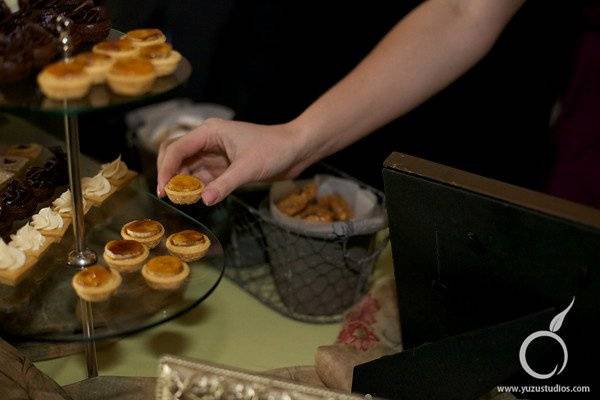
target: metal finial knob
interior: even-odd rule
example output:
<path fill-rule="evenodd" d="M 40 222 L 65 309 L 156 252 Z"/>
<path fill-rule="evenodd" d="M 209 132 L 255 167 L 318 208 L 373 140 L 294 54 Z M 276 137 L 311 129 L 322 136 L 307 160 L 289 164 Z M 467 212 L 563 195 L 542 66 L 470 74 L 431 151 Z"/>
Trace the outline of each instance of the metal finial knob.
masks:
<path fill-rule="evenodd" d="M 56 27 L 59 34 L 59 41 L 63 54 L 63 58 L 67 59 L 70 55 L 72 50 L 72 42 L 70 34 L 70 29 L 72 25 L 72 20 L 63 15 L 59 15 L 56 19 Z"/>

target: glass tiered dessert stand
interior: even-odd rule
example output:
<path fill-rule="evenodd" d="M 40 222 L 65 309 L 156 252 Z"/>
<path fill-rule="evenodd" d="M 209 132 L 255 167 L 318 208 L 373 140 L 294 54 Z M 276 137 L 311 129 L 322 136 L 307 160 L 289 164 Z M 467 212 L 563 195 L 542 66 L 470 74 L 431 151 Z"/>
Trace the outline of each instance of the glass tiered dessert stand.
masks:
<path fill-rule="evenodd" d="M 85 213 L 81 183 L 81 176 L 97 174 L 100 165 L 80 155 L 78 115 L 139 102 L 147 103 L 165 96 L 188 80 L 191 73 L 191 64 L 184 57 L 173 74 L 157 79 L 149 93 L 136 97 L 124 97 L 113 94 L 106 86 L 95 86 L 85 98 L 72 101 L 54 101 L 47 98 L 40 92 L 34 78 L 8 86 L 0 87 L 0 112 L 37 113 L 59 116 L 64 120 L 65 145 L 68 158 L 69 187 L 72 193 L 73 207 L 73 222 L 61 241 L 53 244 L 38 260 L 36 265 L 17 286 L 0 285 L 0 336 L 23 341 L 66 342 L 85 342 L 87 377 L 98 376 L 95 344 L 97 340 L 121 337 L 151 328 L 183 314 L 197 306 L 210 295 L 220 282 L 224 272 L 223 248 L 210 229 L 182 213 L 166 202 L 150 193 L 143 178 L 139 177 L 111 196 L 100 206 Z M 168 291 L 155 290 L 147 285 L 140 273 L 123 274 L 123 282 L 118 291 L 108 301 L 95 303 L 81 301 L 71 286 L 72 276 L 82 268 L 96 263 L 107 241 L 120 238 L 120 228 L 132 219 L 153 219 L 163 223 L 166 235 L 185 229 L 194 229 L 205 233 L 211 241 L 210 251 L 201 260 L 189 263 L 191 274 L 179 289 Z M 49 134 L 30 138 L 31 132 L 17 131 L 0 133 L 1 145 L 36 142 L 48 147 L 57 143 Z M 69 52 L 68 32 L 64 30 L 60 37 L 66 56 Z M 163 242 L 150 255 L 168 254 Z M 55 198 L 68 188 L 56 189 Z M 110 35 L 117 38 L 121 34 L 113 30 Z"/>

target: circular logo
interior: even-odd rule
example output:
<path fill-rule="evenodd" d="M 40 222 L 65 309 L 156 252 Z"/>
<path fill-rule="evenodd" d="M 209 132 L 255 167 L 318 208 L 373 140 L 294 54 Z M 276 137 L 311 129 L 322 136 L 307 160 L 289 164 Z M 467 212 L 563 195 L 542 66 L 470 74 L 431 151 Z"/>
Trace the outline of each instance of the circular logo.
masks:
<path fill-rule="evenodd" d="M 563 371 L 567 364 L 568 358 L 568 353 L 566 345 L 562 338 L 555 333 L 550 331 L 537 331 L 528 336 L 524 341 L 521 346 L 519 354 L 521 365 L 525 371 L 531 376 L 538 379 L 547 379 L 559 374 Z M 541 337 L 545 337 L 553 339 L 560 344 L 563 351 L 564 361 L 559 371 L 558 368 L 558 363 L 550 373 L 544 374 L 539 373 L 533 370 L 528 363 L 526 357 L 527 348 L 533 341 Z"/>

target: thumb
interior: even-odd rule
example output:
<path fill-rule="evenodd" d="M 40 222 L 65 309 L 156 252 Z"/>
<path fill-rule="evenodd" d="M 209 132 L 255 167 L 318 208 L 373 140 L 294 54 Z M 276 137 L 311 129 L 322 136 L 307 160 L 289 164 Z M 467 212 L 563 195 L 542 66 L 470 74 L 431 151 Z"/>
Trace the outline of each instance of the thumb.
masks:
<path fill-rule="evenodd" d="M 230 165 L 230 167 L 218 177 L 209 183 L 207 185 L 202 195 L 203 202 L 208 206 L 213 205 L 221 201 L 238 187 L 250 181 L 251 179 L 251 173 L 249 169 L 241 166 L 239 162 Z"/>

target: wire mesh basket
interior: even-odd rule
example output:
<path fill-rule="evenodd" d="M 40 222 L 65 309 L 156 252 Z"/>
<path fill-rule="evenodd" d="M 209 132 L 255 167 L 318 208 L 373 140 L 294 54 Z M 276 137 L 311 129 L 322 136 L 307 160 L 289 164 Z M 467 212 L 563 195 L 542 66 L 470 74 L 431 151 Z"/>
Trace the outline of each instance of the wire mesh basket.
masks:
<path fill-rule="evenodd" d="M 226 206 L 230 229 L 225 251 L 228 266 L 226 274 L 251 294 L 283 315 L 302 321 L 317 323 L 329 323 L 341 320 L 343 312 L 355 303 L 366 291 L 373 266 L 387 242 L 387 238 L 374 232 L 356 235 L 346 229 L 332 238 L 323 238 L 292 231 L 271 217 L 265 199 L 267 191 L 248 195 L 230 196 Z M 383 207 L 384 197 L 381 192 L 361 183 L 361 188 L 369 190 L 377 196 L 379 204 Z M 378 231 L 386 229 L 384 224 Z"/>

